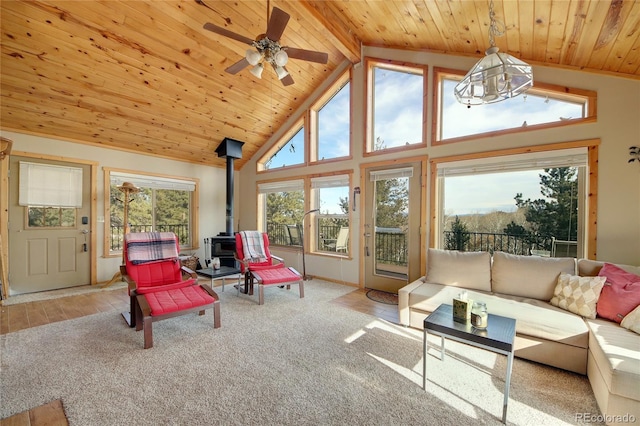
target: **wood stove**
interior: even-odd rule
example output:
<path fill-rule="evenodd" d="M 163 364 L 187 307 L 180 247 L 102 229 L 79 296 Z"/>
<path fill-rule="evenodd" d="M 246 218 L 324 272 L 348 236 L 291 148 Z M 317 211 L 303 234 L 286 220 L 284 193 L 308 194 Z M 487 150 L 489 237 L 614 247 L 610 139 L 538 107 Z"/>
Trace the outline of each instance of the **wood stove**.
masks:
<path fill-rule="evenodd" d="M 209 260 L 216 257 L 220 259 L 220 265 L 222 266 L 237 267 L 237 262 L 235 259 L 235 236 L 219 235 L 218 236 L 206 239 L 204 244 L 208 244 L 210 255 Z"/>
<path fill-rule="evenodd" d="M 220 266 L 238 267 L 237 263 L 234 256 L 235 252 L 235 240 L 233 220 L 234 200 L 234 159 L 238 158 L 242 158 L 242 147 L 245 143 L 229 138 L 224 138 L 222 142 L 216 149 L 216 152 L 220 158 L 226 158 L 226 228 L 224 232 L 220 232 L 217 236 L 205 239 L 205 247 L 209 248 L 209 256 L 206 261 L 216 257 L 220 259 Z"/>

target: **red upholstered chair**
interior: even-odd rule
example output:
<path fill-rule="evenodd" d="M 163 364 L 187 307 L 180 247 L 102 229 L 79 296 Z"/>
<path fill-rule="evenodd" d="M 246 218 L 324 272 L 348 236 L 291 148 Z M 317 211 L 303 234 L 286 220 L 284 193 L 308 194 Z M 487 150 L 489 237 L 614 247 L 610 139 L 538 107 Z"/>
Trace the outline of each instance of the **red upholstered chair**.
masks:
<path fill-rule="evenodd" d="M 179 245 L 177 236 L 172 233 L 127 233 L 124 239 L 124 254 L 125 264 L 120 267 L 123 278 L 129 285 L 131 326 L 144 331 L 144 349 L 153 347 L 152 322 L 193 312 L 204 315 L 206 309 L 213 308 L 214 328 L 220 328 L 220 313 L 219 298 L 208 284 L 198 284 L 196 273 L 181 265 L 178 257 Z"/>
<path fill-rule="evenodd" d="M 283 259 L 270 253 L 268 235 L 258 231 L 242 231 L 236 234 L 236 259 L 240 264 L 240 268 L 245 282 L 243 293 L 253 295 L 253 283 L 257 283 L 259 291 L 259 305 L 264 304 L 264 286 L 285 286 L 288 290 L 292 284 L 299 284 L 300 298 L 304 298 L 304 285 L 302 277 L 294 268 L 285 266 Z M 237 288 L 240 292 L 240 277 Z"/>

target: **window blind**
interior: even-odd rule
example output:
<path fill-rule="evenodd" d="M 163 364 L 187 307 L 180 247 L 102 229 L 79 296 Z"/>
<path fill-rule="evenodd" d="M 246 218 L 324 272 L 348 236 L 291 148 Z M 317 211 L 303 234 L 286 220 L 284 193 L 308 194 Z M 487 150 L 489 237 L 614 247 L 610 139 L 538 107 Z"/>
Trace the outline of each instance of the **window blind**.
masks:
<path fill-rule="evenodd" d="M 333 176 L 321 177 L 311 178 L 311 187 L 315 189 L 319 188 L 323 188 L 340 187 L 349 186 L 349 175 L 337 175 Z"/>
<path fill-rule="evenodd" d="M 79 168 L 38 163 L 22 162 L 21 160 L 19 170 L 19 206 L 39 206 L 69 208 L 82 208 L 82 190 L 83 170 Z"/>
<path fill-rule="evenodd" d="M 370 181 L 374 181 L 392 179 L 396 178 L 411 177 L 413 176 L 413 167 L 405 167 L 407 168 L 402 168 L 382 170 L 374 171 L 370 172 Z"/>
<path fill-rule="evenodd" d="M 521 154 L 502 157 L 497 157 L 441 163 L 437 164 L 438 172 L 438 176 L 444 177 L 463 176 L 486 173 L 509 172 L 532 170 L 537 170 L 547 168 L 574 167 L 586 166 L 588 161 L 588 156 L 585 147 L 567 150 L 549 151 L 541 153 L 529 154 Z"/>
<path fill-rule="evenodd" d="M 110 172 L 110 178 L 111 184 L 120 185 L 125 182 L 129 182 L 140 188 L 163 189 L 168 190 L 195 191 L 196 183 L 195 181 L 145 175 L 140 175 L 123 172 Z"/>
<path fill-rule="evenodd" d="M 279 192 L 300 191 L 304 190 L 304 181 L 301 179 L 298 180 L 280 181 L 275 182 L 261 183 L 258 184 L 258 192 L 261 193 Z"/>

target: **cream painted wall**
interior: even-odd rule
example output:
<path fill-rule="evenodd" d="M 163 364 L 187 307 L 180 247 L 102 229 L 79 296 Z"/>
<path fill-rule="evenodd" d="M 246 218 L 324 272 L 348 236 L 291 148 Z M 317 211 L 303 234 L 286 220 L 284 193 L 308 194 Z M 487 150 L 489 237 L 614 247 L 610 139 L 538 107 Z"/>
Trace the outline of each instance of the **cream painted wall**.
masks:
<path fill-rule="evenodd" d="M 245 230 L 256 226 L 256 187 L 259 180 L 290 177 L 336 170 L 353 169 L 354 176 L 353 186 L 360 186 L 360 163 L 427 155 L 432 158 L 468 153 L 580 140 L 600 139 L 598 188 L 597 245 L 597 259 L 626 264 L 640 265 L 640 163 L 628 163 L 630 145 L 640 145 L 640 81 L 564 69 L 534 66 L 534 77 L 536 81 L 576 88 L 593 90 L 598 92 L 598 121 L 594 123 L 481 139 L 442 146 L 431 147 L 430 133 L 427 148 L 415 149 L 391 155 L 363 157 L 364 119 L 362 107 L 364 103 L 364 72 L 361 63 L 354 66 L 353 75 L 352 148 L 353 158 L 347 161 L 258 174 L 256 170 L 256 161 L 281 135 L 287 126 L 275 133 L 268 143 L 240 170 L 242 194 L 240 220 Z M 307 274 L 353 284 L 361 284 L 359 272 L 361 230 L 352 236 L 352 259 L 337 260 L 328 256 L 306 255 Z M 369 47 L 364 47 L 364 54 L 369 57 L 396 60 L 428 65 L 430 78 L 434 67 L 468 70 L 479 59 L 424 52 L 411 52 Z M 297 251 L 277 250 L 278 254 L 284 257 L 292 265 L 301 268 L 301 256 Z M 287 124 L 291 125 L 326 87 L 327 83 L 319 87 L 313 97 L 306 102 Z M 360 230 L 360 199 L 355 213 L 352 226 L 354 230 Z M 429 77 L 429 97 L 434 92 Z M 431 123 L 431 102 L 427 123 Z"/>
<path fill-rule="evenodd" d="M 81 144 L 17 133 L 2 131 L 1 135 L 14 141 L 12 152 L 20 151 L 37 154 L 60 156 L 70 159 L 78 159 L 94 161 L 99 164 L 97 180 L 97 212 L 93 213 L 92 221 L 104 216 L 104 182 L 103 167 L 115 168 L 180 177 L 196 178 L 200 180 L 200 194 L 199 205 L 200 209 L 199 228 L 200 234 L 198 238 L 200 248 L 196 251 L 189 251 L 185 253 L 195 253 L 204 265 L 204 238 L 214 236 L 225 229 L 225 216 L 226 190 L 225 185 L 220 183 L 226 181 L 226 171 L 222 168 L 202 166 L 189 163 L 113 150 Z M 103 252 L 104 230 L 104 222 L 98 222 L 97 227 L 97 278 L 99 282 L 109 280 L 118 271 L 121 261 L 120 257 L 105 258 Z M 236 172 L 235 186 L 236 216 L 238 209 L 238 191 L 240 178 Z M 212 157 L 217 155 L 212 152 Z"/>

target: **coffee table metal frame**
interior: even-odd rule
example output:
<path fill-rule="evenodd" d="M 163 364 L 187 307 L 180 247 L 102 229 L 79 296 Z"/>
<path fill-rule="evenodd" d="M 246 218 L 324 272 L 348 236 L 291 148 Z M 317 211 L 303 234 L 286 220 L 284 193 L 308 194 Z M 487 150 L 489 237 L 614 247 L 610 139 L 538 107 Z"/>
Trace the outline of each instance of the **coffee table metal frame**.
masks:
<path fill-rule="evenodd" d="M 486 330 L 480 330 L 474 329 L 470 322 L 462 323 L 453 320 L 452 305 L 442 304 L 424 320 L 423 361 L 423 389 L 426 390 L 427 374 L 426 364 L 428 344 L 427 339 L 428 333 L 440 336 L 442 340 L 441 349 L 441 361 L 445 356 L 445 338 L 446 338 L 507 356 L 507 363 L 503 406 L 502 423 L 506 423 L 511 375 L 514 355 L 515 319 L 492 314 L 488 318 L 488 326 Z"/>

